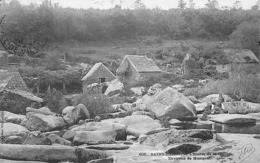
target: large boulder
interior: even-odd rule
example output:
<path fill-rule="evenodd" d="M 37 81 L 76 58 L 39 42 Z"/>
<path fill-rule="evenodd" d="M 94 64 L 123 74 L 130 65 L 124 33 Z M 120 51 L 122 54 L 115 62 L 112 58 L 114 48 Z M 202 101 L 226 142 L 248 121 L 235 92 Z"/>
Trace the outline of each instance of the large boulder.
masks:
<path fill-rule="evenodd" d="M 0 158 L 3 158 L 13 160 L 34 161 L 54 162 L 67 161 L 76 162 L 78 161 L 78 157 L 77 157 L 75 148 L 71 147 L 63 146 L 57 146 L 37 145 L 22 145 L 4 144 L 0 144 Z"/>
<path fill-rule="evenodd" d="M 108 96 L 112 96 L 118 94 L 122 92 L 124 87 L 123 83 L 121 82 L 117 79 L 114 79 L 116 80 L 112 80 L 111 82 L 108 82 L 108 87 L 105 92 L 104 94 Z"/>
<path fill-rule="evenodd" d="M 199 101 L 207 103 L 214 103 L 212 102 L 217 103 L 219 100 L 219 94 L 212 94 L 210 95 L 209 95 L 200 99 L 199 100 Z M 222 94 L 222 96 L 224 100 L 224 102 L 227 102 L 234 101 L 231 97 L 225 94 Z"/>
<path fill-rule="evenodd" d="M 32 131 L 43 131 L 41 132 L 51 131 L 57 129 L 59 129 L 65 126 L 66 125 L 63 118 L 61 117 L 56 116 L 52 115 L 47 115 L 36 113 L 30 112 L 26 114 L 26 116 L 27 120 L 23 121 L 21 124 L 27 128 Z"/>
<path fill-rule="evenodd" d="M 123 118 L 109 119 L 101 121 L 104 123 L 112 122 L 115 123 L 123 124 L 127 126 L 127 134 L 132 135 L 137 137 L 142 134 L 145 134 L 149 132 L 162 127 L 158 120 L 155 120 L 145 115 L 131 115 L 133 116 L 128 116 Z"/>
<path fill-rule="evenodd" d="M 173 118 L 178 119 L 183 119 L 192 117 L 196 117 L 196 114 L 194 113 L 195 109 L 195 107 L 193 103 L 186 97 L 181 93 L 177 91 L 172 88 L 168 87 L 161 91 L 152 98 L 149 100 L 145 102 L 147 109 L 148 109 L 154 113 L 156 117 L 160 118 L 173 119 Z"/>
<path fill-rule="evenodd" d="M 105 144 L 115 142 L 115 139 L 117 134 L 115 130 L 100 130 L 98 131 L 76 131 L 76 134 L 73 140 L 73 142 L 75 145 L 84 144 L 91 144 L 89 145 L 98 144 Z"/>
<path fill-rule="evenodd" d="M 256 113 L 260 112 L 260 104 L 256 103 L 249 102 L 245 101 L 236 101 L 232 102 L 226 102 L 222 103 L 222 107 L 223 111 L 228 113 L 231 114 L 241 114 Z"/>
<path fill-rule="evenodd" d="M 11 123 L 3 123 L 1 124 L 0 135 L 5 137 L 6 136 L 26 136 L 29 132 L 29 130 L 24 127 L 23 126 Z"/>
<path fill-rule="evenodd" d="M 63 136 L 71 138 L 75 134 L 71 131 L 77 132 L 75 131 L 92 131 L 109 130 L 115 130 L 117 134 L 116 136 L 116 140 L 126 140 L 126 128 L 127 128 L 125 124 L 116 123 L 110 122 L 105 122 L 101 121 L 103 122 L 92 122 L 86 123 L 80 126 L 74 128 L 69 131 L 66 132 Z"/>
<path fill-rule="evenodd" d="M 65 121 L 70 125 L 71 125 L 75 124 L 79 122 L 79 120 L 84 120 L 90 118 L 90 114 L 86 107 L 82 104 L 78 104 L 78 105 L 74 107 L 75 106 L 67 106 L 67 107 L 63 109 L 62 114 Z"/>
<path fill-rule="evenodd" d="M 12 113 L 7 111 L 0 111 L 0 116 L 1 114 L 0 119 L 0 123 L 5 122 L 3 123 L 8 122 L 16 124 L 19 124 L 24 120 L 26 119 L 25 115 L 21 115 Z"/>
<path fill-rule="evenodd" d="M 255 124 L 256 123 L 256 119 L 255 119 L 251 117 L 246 115 L 236 114 L 220 114 L 218 115 L 209 115 L 211 121 L 224 124 L 235 125 L 251 124 Z"/>

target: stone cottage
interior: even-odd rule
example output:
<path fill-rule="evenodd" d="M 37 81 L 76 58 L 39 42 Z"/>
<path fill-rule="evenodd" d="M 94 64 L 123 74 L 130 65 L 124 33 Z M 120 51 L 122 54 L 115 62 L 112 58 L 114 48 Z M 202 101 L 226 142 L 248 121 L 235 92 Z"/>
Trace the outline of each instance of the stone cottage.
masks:
<path fill-rule="evenodd" d="M 1 110 L 6 110 L 15 113 L 20 114 L 24 114 L 26 111 L 26 107 L 31 106 L 35 107 L 39 107 L 41 102 L 44 100 L 32 94 L 31 92 L 23 80 L 16 68 L 9 68 L 7 69 L 0 69 L 0 106 Z"/>
<path fill-rule="evenodd" d="M 105 90 L 107 87 L 105 83 L 108 82 L 112 81 L 112 80 L 116 79 L 116 77 L 103 63 L 99 62 L 100 63 L 96 63 L 90 70 L 83 78 L 82 80 L 83 82 L 83 89 L 84 93 L 85 91 L 93 88 L 94 89 L 99 88 L 100 92 L 103 93 L 105 92 Z M 96 83 L 99 85 L 94 87 L 93 87 L 89 85 Z"/>
<path fill-rule="evenodd" d="M 83 78 L 82 81 L 83 81 L 83 85 L 89 85 L 95 83 L 102 83 L 111 81 L 115 79 L 116 79 L 116 77 L 103 63 L 99 62 L 98 64 L 97 62 Z"/>
<path fill-rule="evenodd" d="M 124 83 L 131 86 L 136 84 L 142 81 L 148 80 L 151 78 L 155 78 L 159 77 L 162 73 L 162 70 L 157 66 L 153 60 L 148 58 L 145 56 L 130 55 L 126 55 L 123 60 L 122 62 L 116 71 L 116 74 L 119 79 Z"/>
<path fill-rule="evenodd" d="M 216 64 L 216 69 L 218 73 L 228 73 L 229 75 L 233 73 L 231 72 L 239 71 L 242 69 L 247 70 L 254 69 L 259 66 L 259 61 L 258 59 L 252 51 L 248 49 L 224 49 L 223 52 L 223 61 L 218 61 L 217 66 Z"/>

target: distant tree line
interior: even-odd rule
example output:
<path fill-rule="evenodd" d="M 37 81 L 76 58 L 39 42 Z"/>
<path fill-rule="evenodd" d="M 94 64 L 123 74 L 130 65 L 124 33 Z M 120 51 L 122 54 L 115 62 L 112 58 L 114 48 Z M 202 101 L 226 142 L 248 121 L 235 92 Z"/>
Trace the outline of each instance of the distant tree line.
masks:
<path fill-rule="evenodd" d="M 48 37 L 50 41 L 56 42 L 71 41 L 89 42 L 90 41 L 104 41 L 118 39 L 136 38 L 140 36 L 158 36 L 173 39 L 204 38 L 209 39 L 213 38 L 222 39 L 227 39 L 235 32 L 238 27 L 245 28 L 245 24 L 254 25 L 260 20 L 260 15 L 259 6 L 255 5 L 249 10 L 243 10 L 236 6 L 230 9 L 217 9 L 217 0 L 209 0 L 205 8 L 199 9 L 194 9 L 194 4 L 192 0 L 187 5 L 184 1 L 179 1 L 179 8 L 167 10 L 155 9 L 147 9 L 143 3 L 137 1 L 135 10 L 125 9 L 121 9 L 119 5 L 109 10 L 90 9 L 86 10 L 82 9 L 62 8 L 57 4 L 53 4 L 48 0 L 43 1 L 43 3 L 39 5 L 32 4 L 27 6 L 23 6 L 16 0 L 12 0 L 9 4 L 4 3 L 0 7 L 0 16 L 6 14 L 5 24 L 3 26 L 3 35 L 7 35 L 11 36 L 20 37 L 24 39 L 34 37 Z M 238 33 L 232 35 L 234 39 L 235 37 Z"/>

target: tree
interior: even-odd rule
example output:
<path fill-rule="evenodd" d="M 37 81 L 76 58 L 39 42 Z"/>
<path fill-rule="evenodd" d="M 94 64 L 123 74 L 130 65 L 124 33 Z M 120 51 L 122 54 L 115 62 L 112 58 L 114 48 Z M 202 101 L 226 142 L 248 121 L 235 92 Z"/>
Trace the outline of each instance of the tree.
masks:
<path fill-rule="evenodd" d="M 195 4 L 193 0 L 189 0 L 189 7 L 190 9 L 194 9 L 195 8 Z"/>
<path fill-rule="evenodd" d="M 143 4 L 142 0 L 136 0 L 134 3 L 134 9 L 146 9 L 146 7 L 144 3 Z"/>
<path fill-rule="evenodd" d="M 185 3 L 184 0 L 179 0 L 178 4 L 178 8 L 182 9 L 181 10 L 185 9 L 186 5 L 186 1 Z"/>
<path fill-rule="evenodd" d="M 233 5 L 233 9 L 237 9 L 235 10 L 240 9 L 241 9 L 241 2 L 238 0 L 236 0 Z"/>
<path fill-rule="evenodd" d="M 260 6 L 260 0 L 258 0 L 255 5 L 254 5 L 250 8 L 255 11 L 259 10 Z"/>
<path fill-rule="evenodd" d="M 217 9 L 219 4 L 217 0 L 208 0 L 208 3 L 205 4 L 206 7 L 210 9 Z"/>

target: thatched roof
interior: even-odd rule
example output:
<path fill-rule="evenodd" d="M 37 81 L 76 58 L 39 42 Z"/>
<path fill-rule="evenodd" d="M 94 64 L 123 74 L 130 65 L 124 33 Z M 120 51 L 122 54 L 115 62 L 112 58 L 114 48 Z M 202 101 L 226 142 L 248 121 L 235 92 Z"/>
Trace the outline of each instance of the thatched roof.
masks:
<path fill-rule="evenodd" d="M 19 95 L 28 99 L 32 101 L 39 102 L 39 103 L 45 101 L 43 99 L 36 96 L 29 92 L 28 92 L 21 90 L 16 90 L 18 89 L 14 90 L 5 89 L 5 91 L 18 95 Z"/>
<path fill-rule="evenodd" d="M 40 98 L 32 94 L 29 90 L 29 89 L 24 82 L 22 78 L 18 72 L 11 72 L 7 70 L 1 69 L 0 70 L 0 92 L 6 91 L 9 92 L 16 94 L 31 100 L 34 101 L 39 102 L 43 102 L 43 99 Z"/>
<path fill-rule="evenodd" d="M 224 49 L 223 51 L 223 55 L 227 58 L 227 62 L 232 63 L 259 63 L 259 60 L 258 59 L 252 51 L 248 49 Z"/>
<path fill-rule="evenodd" d="M 148 58 L 145 56 L 130 55 L 126 55 L 123 61 L 122 62 L 123 64 L 126 60 L 130 60 L 129 61 L 133 66 L 136 70 L 138 72 L 161 72 L 161 70 L 155 63 L 152 59 Z"/>
<path fill-rule="evenodd" d="M 83 81 L 88 79 L 92 77 L 97 72 L 103 74 L 105 78 L 107 75 L 114 77 L 112 78 L 116 78 L 116 77 L 103 63 L 99 62 L 100 63 L 96 63 L 90 70 L 83 78 L 82 81 L 83 79 Z"/>

